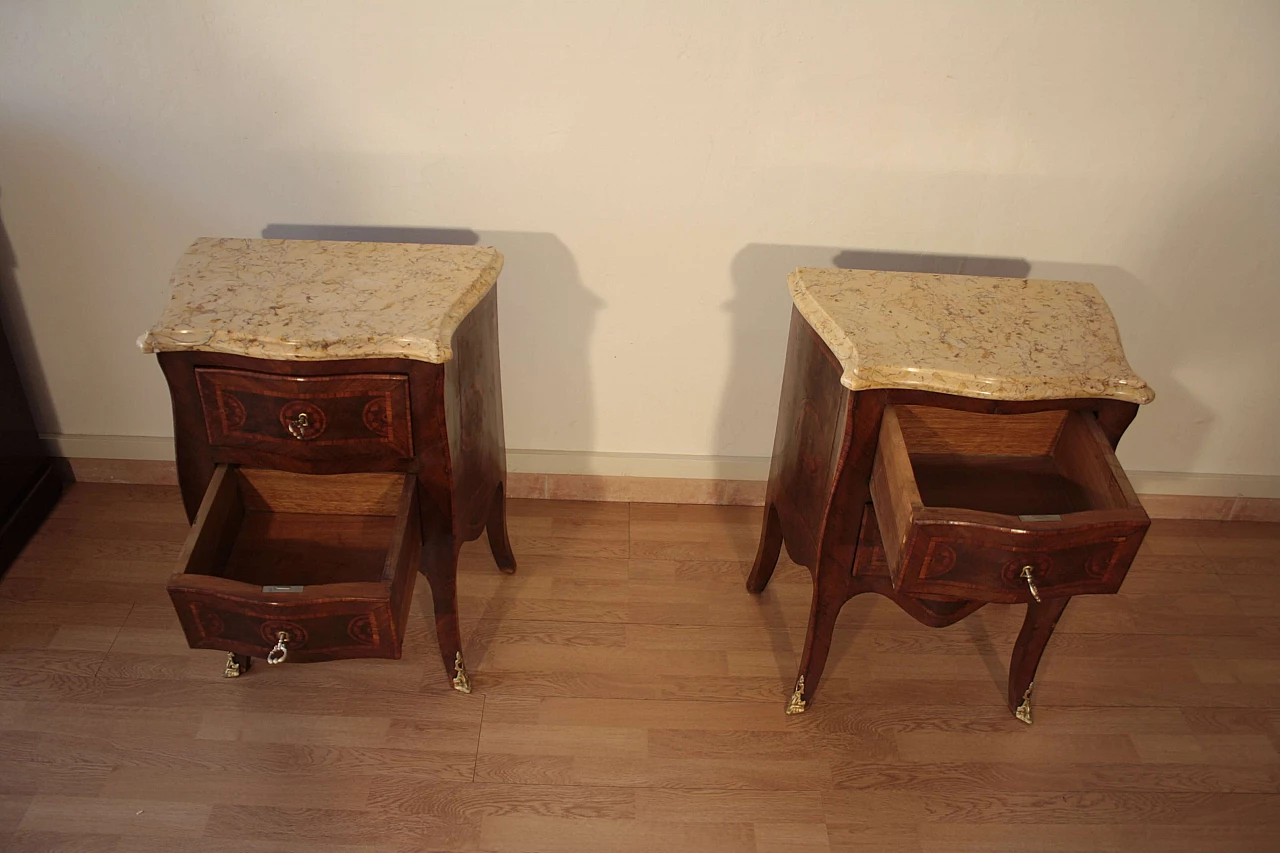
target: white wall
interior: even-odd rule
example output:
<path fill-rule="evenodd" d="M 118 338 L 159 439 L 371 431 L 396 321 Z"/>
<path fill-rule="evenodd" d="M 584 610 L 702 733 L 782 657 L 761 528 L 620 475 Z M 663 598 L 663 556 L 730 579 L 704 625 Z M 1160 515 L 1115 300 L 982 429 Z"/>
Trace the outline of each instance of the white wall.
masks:
<path fill-rule="evenodd" d="M 18 266 L 7 299 L 26 311 L 16 335 L 38 383 L 43 429 L 55 434 L 170 436 L 167 394 L 154 360 L 137 353 L 133 339 L 157 317 L 174 260 L 199 235 L 259 236 L 273 224 L 467 229 L 508 253 L 500 301 L 508 444 L 510 448 L 761 457 L 771 446 L 788 316 L 784 274 L 796 264 L 862 263 L 894 253 L 1025 259 L 1033 276 L 1094 280 L 1116 311 L 1132 364 L 1158 391 L 1121 448 L 1125 464 L 1142 470 L 1279 475 L 1280 258 L 1280 6 L 1273 2 L 689 2 L 107 2 L 9 2 L 0 7 L 0 211 Z"/>

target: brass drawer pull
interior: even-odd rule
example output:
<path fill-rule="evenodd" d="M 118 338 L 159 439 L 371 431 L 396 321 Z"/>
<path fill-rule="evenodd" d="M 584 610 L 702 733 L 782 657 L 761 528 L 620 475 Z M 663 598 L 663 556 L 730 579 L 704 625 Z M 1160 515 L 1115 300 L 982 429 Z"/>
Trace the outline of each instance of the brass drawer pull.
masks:
<path fill-rule="evenodd" d="M 1041 602 L 1041 598 L 1039 594 L 1037 586 L 1033 576 L 1033 566 L 1027 565 L 1022 568 L 1020 576 L 1026 580 L 1028 587 L 1033 598 L 1037 603 Z"/>
<path fill-rule="evenodd" d="M 302 440 L 306 439 L 306 434 L 311 425 L 309 415 L 305 412 L 301 412 L 287 421 L 286 425 L 289 432 L 295 439 Z"/>
<path fill-rule="evenodd" d="M 287 632 L 279 631 L 277 637 L 277 643 L 270 651 L 267 656 L 267 663 L 271 665 L 276 665 L 285 662 L 288 652 L 286 645 L 288 638 Z"/>

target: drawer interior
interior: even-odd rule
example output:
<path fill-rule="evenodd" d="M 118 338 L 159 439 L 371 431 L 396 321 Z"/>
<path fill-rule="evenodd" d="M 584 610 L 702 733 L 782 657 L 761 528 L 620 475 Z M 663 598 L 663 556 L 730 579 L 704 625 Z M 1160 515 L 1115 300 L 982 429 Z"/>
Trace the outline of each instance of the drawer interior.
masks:
<path fill-rule="evenodd" d="M 943 595 L 965 600 L 1018 602 L 1042 595 L 1055 596 L 1117 591 L 1150 523 L 1093 414 L 1086 411 L 1058 410 L 1012 415 L 994 415 L 927 407 L 891 405 L 885 408 L 871 480 L 871 496 L 892 584 L 900 591 L 918 595 Z"/>
<path fill-rule="evenodd" d="M 920 504 L 1015 516 L 1057 516 L 1089 511 L 1131 508 L 1136 502 L 1093 415 L 1069 409 L 1014 415 L 994 415 L 918 406 L 893 406 L 893 416 L 908 458 Z"/>
<path fill-rule="evenodd" d="M 210 490 L 214 490 L 204 536 L 197 541 L 184 570 L 187 575 L 208 575 L 260 587 L 391 582 L 396 569 L 391 557 L 397 541 L 396 530 L 406 488 L 412 490 L 412 476 L 396 473 L 370 473 L 335 475 L 306 475 L 274 470 L 220 467 Z"/>
<path fill-rule="evenodd" d="M 370 657 L 399 658 L 421 547 L 416 474 L 377 473 L 312 475 L 220 465 L 215 470 L 180 558 L 180 571 L 170 577 L 167 589 L 191 647 L 212 648 L 263 658 L 280 642 L 287 643 L 287 660 L 298 662 Z"/>

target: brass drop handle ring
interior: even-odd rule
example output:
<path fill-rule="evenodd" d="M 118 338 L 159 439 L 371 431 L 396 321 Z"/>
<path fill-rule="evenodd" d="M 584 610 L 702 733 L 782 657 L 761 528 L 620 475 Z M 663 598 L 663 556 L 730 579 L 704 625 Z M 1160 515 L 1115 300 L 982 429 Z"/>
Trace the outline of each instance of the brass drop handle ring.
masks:
<path fill-rule="evenodd" d="M 285 631 L 278 632 L 276 645 L 271 649 L 267 656 L 267 663 L 271 665 L 276 665 L 285 662 L 288 652 L 286 647 L 286 643 L 289 638 Z"/>
<path fill-rule="evenodd" d="M 1033 574 L 1033 566 L 1027 565 L 1022 568 L 1020 576 L 1026 580 L 1028 587 L 1033 598 L 1038 604 L 1041 600 Z"/>
<path fill-rule="evenodd" d="M 305 412 L 301 412 L 287 421 L 286 425 L 289 432 L 295 439 L 304 440 L 311 425 L 309 415 Z"/>

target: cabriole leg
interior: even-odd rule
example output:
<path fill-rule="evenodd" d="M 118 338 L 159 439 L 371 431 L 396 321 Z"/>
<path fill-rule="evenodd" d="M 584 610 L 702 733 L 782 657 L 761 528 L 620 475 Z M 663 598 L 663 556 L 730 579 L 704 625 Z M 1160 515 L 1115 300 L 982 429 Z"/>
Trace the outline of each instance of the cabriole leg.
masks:
<path fill-rule="evenodd" d="M 1008 689 L 1008 706 L 1017 718 L 1028 724 L 1032 724 L 1031 709 L 1031 698 L 1035 675 L 1039 663 L 1058 621 L 1070 600 L 1070 596 L 1029 603 L 1023 625 L 1015 645 L 1011 661 Z"/>
<path fill-rule="evenodd" d="M 815 583 L 808 628 L 796 684 L 786 708 L 786 714 L 803 714 L 816 691 L 828 658 L 835 625 L 842 607 L 851 595 L 848 582 L 839 582 L 839 575 L 835 573 L 835 579 L 828 578 L 824 584 L 821 570 L 815 579 Z M 864 591 L 855 586 L 853 594 Z"/>
<path fill-rule="evenodd" d="M 423 547 L 422 572 L 426 577 L 431 588 L 437 637 L 442 661 L 446 674 L 450 678 L 453 687 L 461 692 L 470 693 L 471 689 L 462 656 L 462 647 L 457 610 L 456 591 L 456 576 L 458 548 L 452 535 L 437 533 L 429 538 Z"/>
<path fill-rule="evenodd" d="M 516 570 L 516 560 L 512 550 L 508 535 L 505 499 L 505 483 L 499 483 L 491 500 L 486 526 L 489 544 L 496 563 L 501 571 L 507 574 L 513 574 Z"/>
<path fill-rule="evenodd" d="M 771 578 L 779 558 L 783 537 L 780 519 L 773 503 L 768 501 L 765 508 L 757 554 L 746 584 L 748 591 L 752 593 L 760 593 L 765 589 Z"/>

